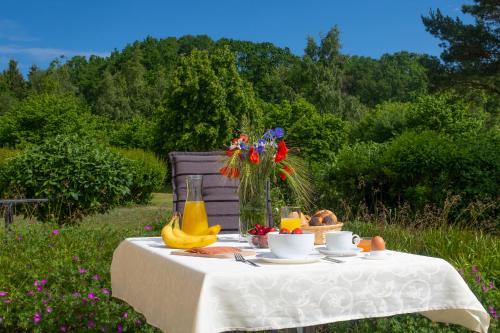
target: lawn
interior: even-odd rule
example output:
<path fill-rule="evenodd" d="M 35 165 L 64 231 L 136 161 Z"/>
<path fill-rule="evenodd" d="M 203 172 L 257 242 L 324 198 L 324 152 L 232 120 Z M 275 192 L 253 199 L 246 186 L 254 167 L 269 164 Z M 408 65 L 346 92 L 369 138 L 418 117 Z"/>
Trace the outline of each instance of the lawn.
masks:
<path fill-rule="evenodd" d="M 146 324 L 144 318 L 125 303 L 114 299 L 109 295 L 110 285 L 109 268 L 114 250 L 124 238 L 136 236 L 156 236 L 171 212 L 171 194 L 155 194 L 150 205 L 123 207 L 115 209 L 108 214 L 88 217 L 80 225 L 59 227 L 55 225 L 17 219 L 12 231 L 7 233 L 0 227 L 0 332 L 109 331 L 158 332 L 154 328 Z M 464 229 L 444 227 L 421 230 L 404 228 L 392 225 L 371 224 L 360 221 L 346 222 L 345 228 L 362 235 L 383 234 L 389 248 L 421 254 L 442 257 L 458 268 L 486 309 L 498 309 L 500 305 L 499 279 L 500 261 L 500 243 L 498 237 Z M 389 318 L 344 322 L 321 327 L 317 331 L 326 332 L 454 332 L 467 331 L 459 327 L 433 323 L 420 315 L 402 315 Z M 499 331 L 498 320 L 492 317 L 491 332 Z"/>

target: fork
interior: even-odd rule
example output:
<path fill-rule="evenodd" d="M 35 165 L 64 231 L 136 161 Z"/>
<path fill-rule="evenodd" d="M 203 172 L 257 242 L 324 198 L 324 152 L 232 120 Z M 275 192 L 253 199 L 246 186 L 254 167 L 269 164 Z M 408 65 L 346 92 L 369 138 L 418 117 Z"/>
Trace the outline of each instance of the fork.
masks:
<path fill-rule="evenodd" d="M 261 266 L 251 261 L 247 260 L 239 253 L 234 253 L 234 256 L 235 260 L 240 262 L 245 263 L 252 265 L 256 267 L 260 267 Z"/>
<path fill-rule="evenodd" d="M 328 261 L 336 263 L 344 263 L 345 261 L 340 260 L 329 257 L 324 257 L 321 259 Z"/>

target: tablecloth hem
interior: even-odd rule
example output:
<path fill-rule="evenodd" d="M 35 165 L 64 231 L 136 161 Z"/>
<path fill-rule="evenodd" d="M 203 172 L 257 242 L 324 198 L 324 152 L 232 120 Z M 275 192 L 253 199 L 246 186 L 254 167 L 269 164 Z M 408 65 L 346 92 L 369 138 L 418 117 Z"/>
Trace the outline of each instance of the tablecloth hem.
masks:
<path fill-rule="evenodd" d="M 385 313 L 374 314 L 359 316 L 351 316 L 337 317 L 330 319 L 312 322 L 294 324 L 293 326 L 288 325 L 272 326 L 264 326 L 256 328 L 254 327 L 251 328 L 247 327 L 230 327 L 216 328 L 216 333 L 239 330 L 252 331 L 273 330 L 290 328 L 303 327 L 322 325 L 338 322 L 363 319 L 378 318 L 388 317 L 396 315 L 421 313 L 419 312 L 427 312 L 445 310 L 460 310 L 483 311 L 483 310 L 475 308 L 465 307 L 452 307 L 448 306 L 446 307 L 424 308 L 420 308 L 402 311 L 396 311 Z M 486 326 L 485 333 L 489 329 Z M 475 332 L 481 332 L 480 330 Z M 455 324 L 460 326 L 460 324 Z"/>

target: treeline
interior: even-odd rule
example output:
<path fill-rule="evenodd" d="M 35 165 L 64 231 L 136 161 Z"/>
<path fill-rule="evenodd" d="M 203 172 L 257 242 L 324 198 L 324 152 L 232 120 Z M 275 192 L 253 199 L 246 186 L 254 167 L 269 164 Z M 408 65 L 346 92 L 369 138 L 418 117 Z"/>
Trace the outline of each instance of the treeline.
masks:
<path fill-rule="evenodd" d="M 395 207 L 409 204 L 414 211 L 433 205 L 440 208 L 449 197 L 460 196 L 460 204 L 451 219 L 464 219 L 473 205 L 476 220 L 493 227 L 499 225 L 496 220 L 498 192 L 500 160 L 498 126 L 499 95 L 497 91 L 498 57 L 476 58 L 476 71 L 484 71 L 482 76 L 470 75 L 474 59 L 438 58 L 429 55 L 404 52 L 383 55 L 380 59 L 346 55 L 341 52 L 339 30 L 334 27 L 319 39 L 308 37 L 303 56 L 299 57 L 270 43 L 257 43 L 227 39 L 213 40 L 207 36 L 156 39 L 151 37 L 135 42 L 105 58 L 95 56 L 54 60 L 47 69 L 32 67 L 25 81 L 13 59 L 0 76 L 0 146 L 22 148 L 61 134 L 76 133 L 83 140 L 88 137 L 112 146 L 150 150 L 163 158 L 171 150 L 199 151 L 224 148 L 245 122 L 257 129 L 279 126 L 286 128 L 288 143 L 298 148 L 311 167 L 319 197 L 318 205 L 340 208 L 341 201 L 358 208 L 360 203 L 370 211 L 376 211 L 378 206 Z M 428 30 L 443 39 L 448 37 L 439 35 L 439 23 L 443 16 L 438 11 L 423 19 Z M 490 22 L 484 19 L 477 25 Z"/>

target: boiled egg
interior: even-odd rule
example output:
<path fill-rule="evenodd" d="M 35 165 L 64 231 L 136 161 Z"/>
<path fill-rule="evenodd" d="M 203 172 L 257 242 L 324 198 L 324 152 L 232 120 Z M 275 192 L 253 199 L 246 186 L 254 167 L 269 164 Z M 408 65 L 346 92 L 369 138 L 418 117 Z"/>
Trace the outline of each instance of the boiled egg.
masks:
<path fill-rule="evenodd" d="M 379 251 L 385 250 L 385 243 L 384 239 L 380 236 L 376 236 L 372 238 L 371 246 L 372 250 Z"/>

